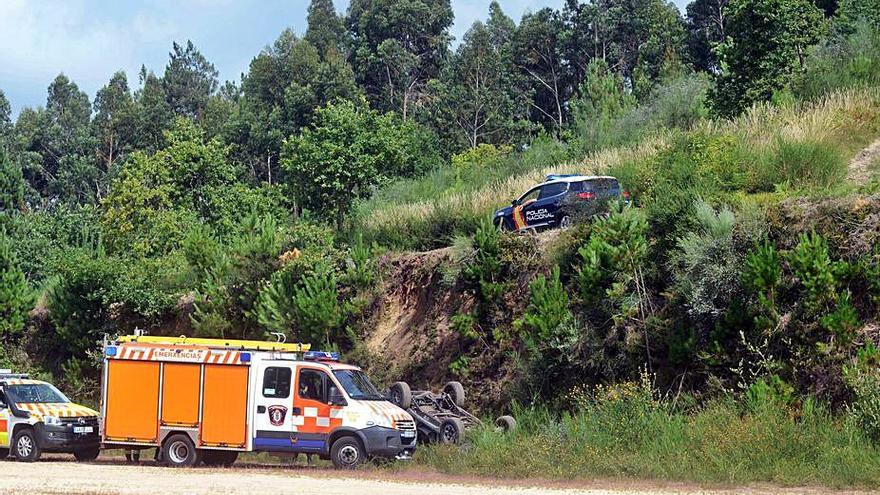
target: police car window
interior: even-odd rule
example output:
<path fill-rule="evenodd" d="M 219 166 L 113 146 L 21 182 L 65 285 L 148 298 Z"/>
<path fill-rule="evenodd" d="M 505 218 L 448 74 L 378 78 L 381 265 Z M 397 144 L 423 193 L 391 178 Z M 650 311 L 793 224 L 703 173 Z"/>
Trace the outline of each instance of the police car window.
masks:
<path fill-rule="evenodd" d="M 568 187 L 568 184 L 564 182 L 559 182 L 545 185 L 540 188 L 541 189 L 539 199 L 544 199 L 550 197 L 556 196 L 566 191 Z"/>
<path fill-rule="evenodd" d="M 519 198 L 519 203 L 525 203 L 526 201 L 533 200 L 537 199 L 540 192 L 540 188 L 536 188 L 529 191 Z"/>
<path fill-rule="evenodd" d="M 299 398 L 304 399 L 326 402 L 324 391 L 324 385 L 325 373 L 317 370 L 304 369 L 299 372 L 299 377 L 298 394 Z"/>
<path fill-rule="evenodd" d="M 287 398 L 290 394 L 290 390 L 292 373 L 290 368 L 284 367 L 269 367 L 264 371 L 263 388 L 263 396 L 271 398 Z"/>

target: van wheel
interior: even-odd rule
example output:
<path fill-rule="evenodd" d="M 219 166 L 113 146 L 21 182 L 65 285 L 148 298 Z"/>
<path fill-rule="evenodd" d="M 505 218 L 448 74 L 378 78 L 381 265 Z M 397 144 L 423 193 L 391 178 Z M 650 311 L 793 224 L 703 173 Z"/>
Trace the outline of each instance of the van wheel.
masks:
<path fill-rule="evenodd" d="M 365 450 L 358 439 L 350 436 L 343 436 L 334 442 L 331 448 L 331 460 L 337 469 L 355 469 L 367 460 L 367 455 Z"/>
<path fill-rule="evenodd" d="M 513 431 L 516 427 L 516 421 L 513 417 L 508 415 L 504 415 L 497 418 L 495 423 L 496 425 L 496 430 L 505 433 Z"/>
<path fill-rule="evenodd" d="M 464 424 L 459 418 L 448 418 L 441 423 L 439 437 L 440 442 L 444 444 L 458 444 L 462 439 L 464 431 Z"/>
<path fill-rule="evenodd" d="M 189 437 L 183 434 L 174 434 L 165 440 L 162 449 L 162 459 L 165 464 L 172 467 L 191 467 L 196 465 L 199 461 L 199 457 L 198 453 Z"/>
<path fill-rule="evenodd" d="M 94 461 L 99 456 L 100 452 L 100 448 L 97 446 L 89 448 L 81 449 L 74 451 L 74 456 L 77 461 L 81 462 L 85 462 Z"/>
<path fill-rule="evenodd" d="M 448 394 L 452 400 L 455 405 L 460 407 L 463 406 L 465 399 L 465 391 L 463 386 L 460 382 L 456 381 L 449 381 L 443 388 L 443 393 Z"/>
<path fill-rule="evenodd" d="M 412 398 L 412 394 L 410 386 L 405 382 L 396 382 L 391 385 L 389 392 L 389 395 L 392 403 L 403 409 L 407 409 L 411 406 Z"/>

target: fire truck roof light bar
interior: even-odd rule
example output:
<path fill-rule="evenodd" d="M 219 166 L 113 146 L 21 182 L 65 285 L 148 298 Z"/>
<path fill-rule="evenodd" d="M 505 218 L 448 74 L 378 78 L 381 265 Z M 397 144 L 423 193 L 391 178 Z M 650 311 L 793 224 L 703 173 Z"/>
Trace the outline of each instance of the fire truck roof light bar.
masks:
<path fill-rule="evenodd" d="M 310 344 L 294 343 L 285 343 L 264 341 L 246 340 L 216 339 L 179 337 L 146 336 L 129 335 L 120 337 L 115 340 L 119 343 L 137 343 L 171 345 L 194 345 L 214 348 L 269 351 L 304 352 L 310 349 Z"/>

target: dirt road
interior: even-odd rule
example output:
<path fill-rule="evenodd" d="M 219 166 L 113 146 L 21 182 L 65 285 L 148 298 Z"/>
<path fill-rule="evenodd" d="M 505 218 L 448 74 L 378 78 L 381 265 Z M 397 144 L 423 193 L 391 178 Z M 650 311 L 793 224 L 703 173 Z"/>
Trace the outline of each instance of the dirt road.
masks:
<path fill-rule="evenodd" d="M 793 493 L 828 494 L 822 489 L 782 489 L 775 487 L 757 487 L 708 490 L 693 486 L 672 484 L 659 486 L 638 482 L 587 482 L 580 484 L 537 483 L 499 483 L 489 479 L 448 477 L 439 474 L 408 469 L 402 472 L 371 470 L 348 473 L 322 469 L 252 465 L 230 469 L 170 469 L 149 464 L 134 466 L 104 461 L 87 465 L 55 459 L 31 464 L 0 460 L 0 494 L 121 494 L 130 495 L 153 494 L 171 495 L 182 494 L 261 494 L 268 493 L 331 495 L 357 494 L 408 495 L 416 493 L 420 495 L 569 495 L 580 493 L 596 495 L 701 494 L 722 494 L 745 493 L 752 494 Z"/>

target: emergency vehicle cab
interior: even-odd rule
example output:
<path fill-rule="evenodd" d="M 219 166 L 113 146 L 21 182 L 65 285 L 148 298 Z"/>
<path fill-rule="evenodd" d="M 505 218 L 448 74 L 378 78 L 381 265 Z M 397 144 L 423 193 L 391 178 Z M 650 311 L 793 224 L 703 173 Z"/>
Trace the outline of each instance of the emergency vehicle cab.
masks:
<path fill-rule="evenodd" d="M 416 445 L 416 427 L 411 415 L 388 401 L 372 384 L 365 373 L 357 367 L 339 363 L 337 354 L 309 351 L 309 345 L 268 342 L 136 336 L 105 342 L 102 396 L 102 438 L 105 448 L 123 448 L 134 451 L 155 446 L 160 461 L 169 466 L 192 466 L 202 462 L 209 465 L 231 465 L 240 452 L 306 453 L 329 459 L 339 468 L 354 468 L 372 457 L 407 459 L 411 457 Z"/>
<path fill-rule="evenodd" d="M 24 374 L 14 374 L 9 370 L 0 370 L 0 459 L 6 458 L 10 454 L 20 461 L 31 462 L 38 460 L 43 452 L 73 453 L 77 460 L 84 461 L 94 460 L 99 455 L 100 441 L 98 430 L 98 413 L 92 409 L 73 403 L 61 392 L 50 383 L 30 379 Z"/>

